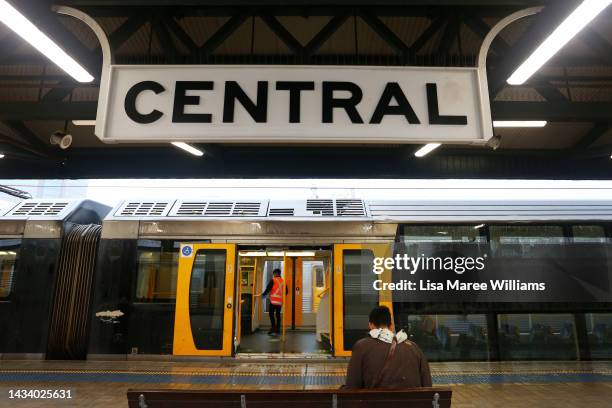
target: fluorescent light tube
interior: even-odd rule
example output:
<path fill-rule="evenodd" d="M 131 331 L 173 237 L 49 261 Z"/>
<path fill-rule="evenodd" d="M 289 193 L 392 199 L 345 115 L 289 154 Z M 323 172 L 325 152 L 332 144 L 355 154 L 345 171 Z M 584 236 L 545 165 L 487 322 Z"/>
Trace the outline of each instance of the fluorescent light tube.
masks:
<path fill-rule="evenodd" d="M 414 153 L 416 157 L 423 157 L 440 146 L 442 144 L 438 143 L 431 143 L 424 145 L 424 146 Z"/>
<path fill-rule="evenodd" d="M 285 252 L 283 251 L 267 251 L 267 255 L 273 257 L 281 257 L 285 255 Z"/>
<path fill-rule="evenodd" d="M 538 47 L 507 80 L 508 84 L 513 85 L 520 85 L 524 83 L 550 59 L 582 29 L 610 4 L 612 0 L 585 0 L 538 46 Z"/>
<path fill-rule="evenodd" d="M 179 148 L 184 150 L 196 156 L 203 156 L 204 154 L 203 152 L 196 148 L 186 143 L 182 142 L 172 142 L 172 145 Z"/>
<path fill-rule="evenodd" d="M 94 120 L 73 120 L 72 123 L 76 126 L 94 126 L 96 125 L 96 121 Z"/>
<path fill-rule="evenodd" d="M 315 252 L 313 251 L 286 251 L 285 254 L 286 256 L 301 257 L 313 257 L 315 256 Z"/>
<path fill-rule="evenodd" d="M 547 125 L 547 121 L 493 121 L 493 126 L 496 128 L 522 127 L 529 128 L 535 128 L 544 127 Z"/>
<path fill-rule="evenodd" d="M 12 30 L 57 65 L 76 80 L 82 83 L 88 83 L 93 81 L 94 77 L 87 72 L 82 66 L 71 57 L 23 15 L 5 0 L 0 0 L 0 21 Z"/>
<path fill-rule="evenodd" d="M 239 252 L 240 257 L 241 256 L 250 257 L 262 257 L 266 256 L 266 251 L 248 251 L 242 252 L 243 251 Z"/>
<path fill-rule="evenodd" d="M 0 159 L 1 159 L 5 158 L 5 154 L 1 153 L 0 154 Z"/>
<path fill-rule="evenodd" d="M 481 224 L 474 226 L 474 229 L 479 229 L 485 226 L 485 224 Z"/>

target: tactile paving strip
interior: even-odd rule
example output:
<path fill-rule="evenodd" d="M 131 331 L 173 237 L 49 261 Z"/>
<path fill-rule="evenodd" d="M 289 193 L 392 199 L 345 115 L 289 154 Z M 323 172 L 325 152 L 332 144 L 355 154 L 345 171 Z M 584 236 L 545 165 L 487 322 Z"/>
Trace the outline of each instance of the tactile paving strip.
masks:
<path fill-rule="evenodd" d="M 78 382 L 111 383 L 202 384 L 211 385 L 221 384 L 230 385 L 279 385 L 314 386 L 337 386 L 342 384 L 344 380 L 344 373 L 327 373 L 303 375 L 299 373 L 275 373 L 247 372 L 235 373 L 207 371 L 175 372 L 149 371 L 141 371 L 65 370 L 0 370 L 0 382 Z M 608 372 L 540 372 L 534 373 L 454 373 L 433 374 L 433 381 L 435 385 L 466 384 L 535 383 L 592 382 L 612 382 L 612 375 Z"/>

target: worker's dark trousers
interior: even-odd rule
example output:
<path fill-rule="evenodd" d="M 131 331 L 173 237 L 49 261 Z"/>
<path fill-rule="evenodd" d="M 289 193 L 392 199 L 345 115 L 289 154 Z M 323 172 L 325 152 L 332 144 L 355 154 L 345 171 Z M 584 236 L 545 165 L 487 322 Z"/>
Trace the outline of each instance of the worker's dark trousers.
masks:
<path fill-rule="evenodd" d="M 269 314 L 271 325 L 271 330 L 273 331 L 280 332 L 281 320 L 281 313 L 282 305 L 278 305 L 270 304 Z"/>

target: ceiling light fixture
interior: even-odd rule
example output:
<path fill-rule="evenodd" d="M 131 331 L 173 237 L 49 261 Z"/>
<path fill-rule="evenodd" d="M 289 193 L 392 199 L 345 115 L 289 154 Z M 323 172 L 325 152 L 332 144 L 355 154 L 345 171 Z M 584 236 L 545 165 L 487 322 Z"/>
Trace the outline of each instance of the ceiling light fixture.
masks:
<path fill-rule="evenodd" d="M 417 157 L 423 157 L 428 154 L 432 151 L 438 148 L 442 144 L 438 143 L 430 143 L 425 145 L 413 154 Z"/>
<path fill-rule="evenodd" d="M 196 156 L 203 156 L 204 154 L 202 151 L 186 143 L 182 142 L 171 142 L 171 144 L 192 154 Z"/>
<path fill-rule="evenodd" d="M 485 224 L 481 224 L 474 226 L 474 229 L 479 229 L 485 226 Z"/>
<path fill-rule="evenodd" d="M 0 159 L 1 159 L 5 158 L 5 154 L 1 153 L 0 154 Z"/>
<path fill-rule="evenodd" d="M 520 85 L 524 83 L 591 21 L 607 7 L 612 1 L 612 0 L 584 0 L 535 50 L 514 72 L 507 80 L 508 84 L 513 85 Z"/>
<path fill-rule="evenodd" d="M 77 81 L 83 83 L 88 83 L 93 81 L 94 77 L 87 72 L 82 66 L 71 57 L 52 40 L 40 30 L 22 14 L 5 0 L 0 0 L 0 21 L 52 61 Z"/>
<path fill-rule="evenodd" d="M 547 121 L 517 121 L 513 120 L 511 121 L 493 121 L 493 126 L 496 128 L 539 128 L 547 126 Z"/>

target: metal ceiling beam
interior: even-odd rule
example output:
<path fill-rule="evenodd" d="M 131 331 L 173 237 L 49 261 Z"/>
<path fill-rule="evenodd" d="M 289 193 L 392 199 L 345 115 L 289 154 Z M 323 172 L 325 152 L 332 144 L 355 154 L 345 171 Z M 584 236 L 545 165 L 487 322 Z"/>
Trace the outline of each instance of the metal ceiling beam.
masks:
<path fill-rule="evenodd" d="M 455 16 L 450 16 L 447 20 L 446 26 L 442 35 L 438 49 L 439 54 L 442 56 L 447 56 L 449 55 L 453 45 L 458 39 L 458 32 L 460 24 L 459 19 Z"/>
<path fill-rule="evenodd" d="M 167 30 L 162 17 L 157 15 L 152 23 L 153 30 L 156 36 L 167 59 L 171 64 L 175 64 L 177 60 L 178 51 L 168 31 Z"/>
<path fill-rule="evenodd" d="M 0 123 L 5 127 L 14 135 L 18 137 L 26 144 L 30 146 L 30 149 L 25 149 L 23 150 L 35 151 L 39 153 L 44 156 L 50 157 L 54 155 L 53 154 L 49 146 L 40 139 L 28 128 L 21 122 L 17 120 L 4 120 Z"/>
<path fill-rule="evenodd" d="M 299 41 L 280 23 L 276 17 L 269 15 L 259 15 L 259 17 L 270 29 L 294 54 L 301 55 L 303 50 L 303 47 Z"/>
<path fill-rule="evenodd" d="M 505 87 L 507 79 L 518 67 L 535 49 L 541 41 L 547 37 L 570 12 L 576 6 L 575 2 L 563 1 L 558 1 L 549 5 L 541 12 L 530 18 L 531 23 L 516 43 L 504 57 L 502 63 L 489 70 L 489 86 L 490 94 L 492 99 Z"/>
<path fill-rule="evenodd" d="M 385 65 L 405 65 L 406 61 L 401 56 L 386 54 L 361 55 L 356 59 L 354 53 L 348 54 L 312 54 L 313 62 L 324 64 L 360 65 L 384 62 Z M 215 63 L 249 63 L 249 60 L 258 61 L 264 61 L 271 64 L 277 63 L 288 64 L 301 62 L 292 54 L 283 55 L 273 54 L 260 54 L 256 55 L 246 54 L 226 54 L 224 55 L 215 55 Z M 583 56 L 579 57 L 569 56 L 560 56 L 552 59 L 547 63 L 547 67 L 586 67 L 595 66 L 612 68 L 612 64 L 607 64 L 602 58 L 595 56 Z M 43 66 L 49 62 L 45 59 L 35 55 L 12 57 L 1 63 L 6 66 L 35 65 Z M 148 64 L 151 60 L 141 55 L 116 56 L 116 64 Z M 418 55 L 416 63 L 433 65 L 439 56 L 432 54 Z M 487 62 L 493 69 L 503 63 L 503 57 L 489 56 Z M 467 55 L 463 57 L 464 65 L 474 66 L 476 59 L 473 55 Z M 186 56 L 183 63 L 200 63 L 198 59 Z"/>
<path fill-rule="evenodd" d="M 303 54 L 307 57 L 315 53 L 323 46 L 325 42 L 329 40 L 338 29 L 345 23 L 349 16 L 348 14 L 340 14 L 342 15 L 337 15 L 331 18 L 329 22 L 306 44 L 303 50 Z"/>
<path fill-rule="evenodd" d="M 375 15 L 364 12 L 359 13 L 359 15 L 378 36 L 382 39 L 396 52 L 400 54 L 407 59 L 411 59 L 414 55 L 409 46 L 401 39 L 383 22 Z"/>
<path fill-rule="evenodd" d="M 90 74 L 99 79 L 100 71 L 100 67 L 99 60 L 92 53 L 65 25 L 61 23 L 60 18 L 68 18 L 70 17 L 59 16 L 50 9 L 48 1 L 20 1 L 16 6 L 22 13 L 28 17 L 39 29 L 45 33 L 58 44 L 72 57 L 82 65 Z"/>
<path fill-rule="evenodd" d="M 141 13 L 136 15 L 131 16 L 120 26 L 109 35 L 109 41 L 111 48 L 115 51 L 119 48 L 137 32 L 149 21 L 149 16 L 145 13 Z"/>
<path fill-rule="evenodd" d="M 492 27 L 490 26 L 479 17 L 468 14 L 464 16 L 463 21 L 466 26 L 481 39 L 484 39 Z M 510 51 L 511 47 L 504 41 L 502 37 L 498 36 L 492 41 L 491 48 L 495 54 L 502 55 L 506 54 Z"/>
<path fill-rule="evenodd" d="M 608 102 L 601 103 L 597 102 L 523 102 L 493 101 L 491 104 L 494 120 L 543 120 L 561 122 L 612 122 L 612 117 L 609 112 L 612 112 L 612 103 Z"/>
<path fill-rule="evenodd" d="M 612 64 L 612 45 L 596 31 L 591 27 L 587 26 L 579 33 L 579 37 L 584 43 L 609 64 Z"/>
<path fill-rule="evenodd" d="M 241 26 L 247 18 L 248 14 L 236 14 L 229 18 L 199 49 L 200 56 L 204 56 L 212 53 L 230 36 L 235 32 L 237 28 Z"/>
<path fill-rule="evenodd" d="M 198 54 L 199 50 L 198 46 L 193 40 L 189 34 L 181 27 L 174 17 L 167 16 L 164 21 L 167 26 L 170 30 L 181 42 L 189 51 L 194 56 Z"/>
<path fill-rule="evenodd" d="M 11 32 L 9 32 L 0 42 L 0 62 L 4 61 L 14 55 L 19 47 L 19 46 L 23 44 L 23 40 L 18 36 Z"/>
<path fill-rule="evenodd" d="M 413 55 L 417 54 L 433 37 L 445 24 L 445 19 L 442 17 L 438 17 L 432 20 L 430 24 L 410 46 L 410 50 Z"/>
<path fill-rule="evenodd" d="M 587 149 L 598 140 L 606 133 L 612 128 L 612 123 L 597 123 L 590 129 L 588 133 L 584 136 L 573 146 L 573 150 L 578 152 Z"/>
<path fill-rule="evenodd" d="M 41 101 L 39 102 L 4 102 L 0 103 L 0 120 L 9 121 L 48 120 L 86 120 L 95 119 L 97 108 L 97 102 L 73 102 Z"/>

